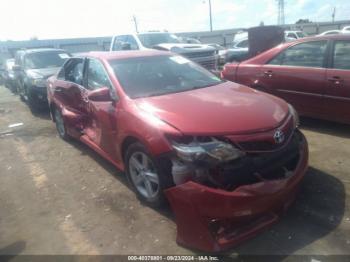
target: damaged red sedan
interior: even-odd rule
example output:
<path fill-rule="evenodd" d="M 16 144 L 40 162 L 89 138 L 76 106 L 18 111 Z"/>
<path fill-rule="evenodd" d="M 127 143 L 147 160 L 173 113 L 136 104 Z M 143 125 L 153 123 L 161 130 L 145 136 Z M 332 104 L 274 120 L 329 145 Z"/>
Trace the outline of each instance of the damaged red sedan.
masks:
<path fill-rule="evenodd" d="M 162 51 L 127 51 L 112 53 L 97 52 L 69 59 L 57 75 L 48 79 L 48 97 L 52 118 L 56 124 L 59 135 L 64 139 L 73 138 L 78 139 L 89 146 L 126 173 L 132 187 L 139 198 L 155 208 L 168 200 L 175 215 L 177 226 L 177 243 L 204 251 L 219 251 L 227 249 L 257 233 L 277 221 L 282 213 L 294 200 L 299 184 L 307 169 L 308 155 L 307 141 L 298 129 L 298 117 L 293 107 L 280 99 L 235 83 L 224 81 L 198 65 L 180 56 Z"/>

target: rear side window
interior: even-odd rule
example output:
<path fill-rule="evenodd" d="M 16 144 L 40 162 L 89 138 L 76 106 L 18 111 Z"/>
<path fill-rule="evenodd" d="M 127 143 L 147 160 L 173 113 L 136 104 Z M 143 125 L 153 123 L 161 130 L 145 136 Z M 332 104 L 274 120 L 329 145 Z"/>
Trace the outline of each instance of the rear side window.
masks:
<path fill-rule="evenodd" d="M 305 67 L 313 67 L 318 68 L 323 67 L 324 58 L 327 45 L 327 41 L 313 41 L 315 42 L 310 42 L 298 44 L 291 47 L 281 53 L 269 62 L 269 64 L 278 65 L 294 66 Z"/>
<path fill-rule="evenodd" d="M 337 69 L 350 70 L 350 41 L 336 41 L 334 47 L 333 64 L 333 68 Z"/>

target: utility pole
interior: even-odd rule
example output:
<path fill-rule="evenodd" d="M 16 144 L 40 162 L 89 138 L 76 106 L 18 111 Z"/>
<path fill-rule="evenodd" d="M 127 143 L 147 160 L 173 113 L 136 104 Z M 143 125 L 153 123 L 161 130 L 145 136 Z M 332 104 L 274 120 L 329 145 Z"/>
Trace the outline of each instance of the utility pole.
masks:
<path fill-rule="evenodd" d="M 136 33 L 139 33 L 138 29 L 138 25 L 136 16 L 134 14 L 133 16 L 133 20 L 135 28 Z"/>
<path fill-rule="evenodd" d="M 285 23 L 284 5 L 284 0 L 276 0 L 278 4 L 278 20 L 277 24 L 280 25 L 284 25 Z"/>
<path fill-rule="evenodd" d="M 209 4 L 209 11 L 210 25 L 210 31 L 212 32 L 213 31 L 212 22 L 212 11 L 211 0 L 208 0 Z"/>
<path fill-rule="evenodd" d="M 332 23 L 336 22 L 335 21 L 336 7 L 334 7 L 332 15 Z"/>

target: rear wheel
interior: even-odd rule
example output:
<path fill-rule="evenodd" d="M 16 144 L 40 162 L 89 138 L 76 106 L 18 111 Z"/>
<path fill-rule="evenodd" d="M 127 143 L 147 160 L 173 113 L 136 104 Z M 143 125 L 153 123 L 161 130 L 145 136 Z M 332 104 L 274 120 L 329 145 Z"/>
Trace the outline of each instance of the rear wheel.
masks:
<path fill-rule="evenodd" d="M 165 189 L 173 185 L 170 169 L 165 163 L 161 163 L 152 157 L 146 148 L 140 143 L 135 143 L 130 145 L 126 153 L 125 162 L 126 170 L 129 181 L 139 199 L 152 207 L 161 207 L 167 202 L 163 192 Z"/>
<path fill-rule="evenodd" d="M 23 83 L 19 81 L 17 85 L 18 87 L 18 91 L 21 101 L 26 102 L 27 98 L 26 100 L 26 92 L 25 87 Z"/>
<path fill-rule="evenodd" d="M 38 102 L 35 97 L 30 90 L 26 89 L 25 88 L 26 92 L 26 100 L 27 104 L 32 112 L 36 112 L 40 109 L 39 108 Z"/>

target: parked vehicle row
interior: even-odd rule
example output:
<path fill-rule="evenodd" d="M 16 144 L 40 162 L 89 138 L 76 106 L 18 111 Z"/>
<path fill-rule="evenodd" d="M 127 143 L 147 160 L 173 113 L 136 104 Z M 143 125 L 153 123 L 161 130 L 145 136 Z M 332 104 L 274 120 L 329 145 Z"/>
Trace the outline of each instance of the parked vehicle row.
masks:
<path fill-rule="evenodd" d="M 224 250 L 255 234 L 277 221 L 285 208 L 291 204 L 297 193 L 298 187 L 307 169 L 308 157 L 307 141 L 298 128 L 298 115 L 294 108 L 281 99 L 220 78 L 200 65 L 181 55 L 149 48 L 164 45 L 156 42 L 144 42 L 145 50 L 130 50 L 130 44 L 115 36 L 111 49 L 121 46 L 124 50 L 108 52 L 94 52 L 73 57 L 63 50 L 50 49 L 22 50 L 17 53 L 13 69 L 20 83 L 17 87 L 22 98 L 33 108 L 47 96 L 48 107 L 59 134 L 65 140 L 76 139 L 86 144 L 121 170 L 125 172 L 132 188 L 140 200 L 154 207 L 162 206 L 165 202 L 169 202 L 175 214 L 178 232 L 177 240 L 180 244 L 205 251 L 217 251 Z M 159 32 L 151 36 L 164 37 Z"/>
<path fill-rule="evenodd" d="M 113 37 L 111 43 L 110 47 L 110 51 L 131 50 L 144 50 L 155 49 L 159 50 L 168 51 L 179 54 L 188 58 L 200 64 L 207 69 L 213 71 L 218 71 L 218 58 L 217 53 L 215 48 L 211 46 L 198 43 L 183 43 L 176 35 L 165 32 L 146 32 L 144 33 L 117 35 Z"/>
<path fill-rule="evenodd" d="M 189 57 L 184 50 L 187 46 L 181 43 L 163 44 L 161 38 L 173 37 L 167 33 L 133 34 L 137 47 L 129 41 L 131 35 L 115 36 L 110 47 L 118 51 L 79 54 L 73 57 L 64 50 L 50 49 L 19 50 L 14 61 L 8 61 L 15 75 L 13 82 L 22 98 L 33 109 L 43 102 L 47 104 L 59 135 L 65 140 L 76 139 L 86 144 L 121 170 L 125 172 L 132 188 L 140 200 L 155 208 L 161 206 L 168 201 L 175 213 L 178 232 L 177 240 L 182 245 L 206 251 L 217 251 L 226 249 L 255 234 L 264 228 L 278 221 L 282 211 L 291 204 L 307 168 L 308 158 L 307 142 L 298 128 L 298 114 L 349 123 L 350 79 L 350 35 L 308 37 L 281 44 L 243 62 L 226 64 L 220 78 L 198 63 L 195 56 Z M 274 45 L 286 36 L 278 30 L 275 37 L 257 47 L 250 45 L 255 52 Z M 198 46 L 192 47 L 200 54 L 202 49 L 211 50 L 220 47 Z M 171 54 L 168 49 L 178 51 Z M 267 35 L 256 32 L 258 36 Z"/>
<path fill-rule="evenodd" d="M 130 50 L 129 46 L 118 51 L 102 52 L 93 52 L 72 57 L 66 51 L 53 49 L 27 50 L 18 52 L 13 70 L 20 73 L 23 84 L 19 89 L 24 100 L 29 101 L 36 95 L 39 102 L 43 83 L 46 87 L 48 108 L 59 135 L 65 140 L 76 139 L 86 144 L 125 173 L 132 188 L 140 200 L 153 207 L 159 207 L 168 201 L 175 215 L 177 226 L 177 240 L 180 244 L 205 251 L 218 251 L 227 249 L 278 221 L 283 211 L 293 202 L 308 165 L 308 148 L 306 139 L 298 128 L 299 123 L 298 114 L 350 123 L 349 111 L 350 91 L 350 35 L 307 37 L 279 45 L 243 62 L 226 64 L 220 78 L 199 64 L 180 54 L 147 47 L 142 50 Z M 115 37 L 113 46 L 124 46 L 128 44 Z M 271 44 L 285 37 L 283 32 L 271 42 L 260 45 Z"/>

